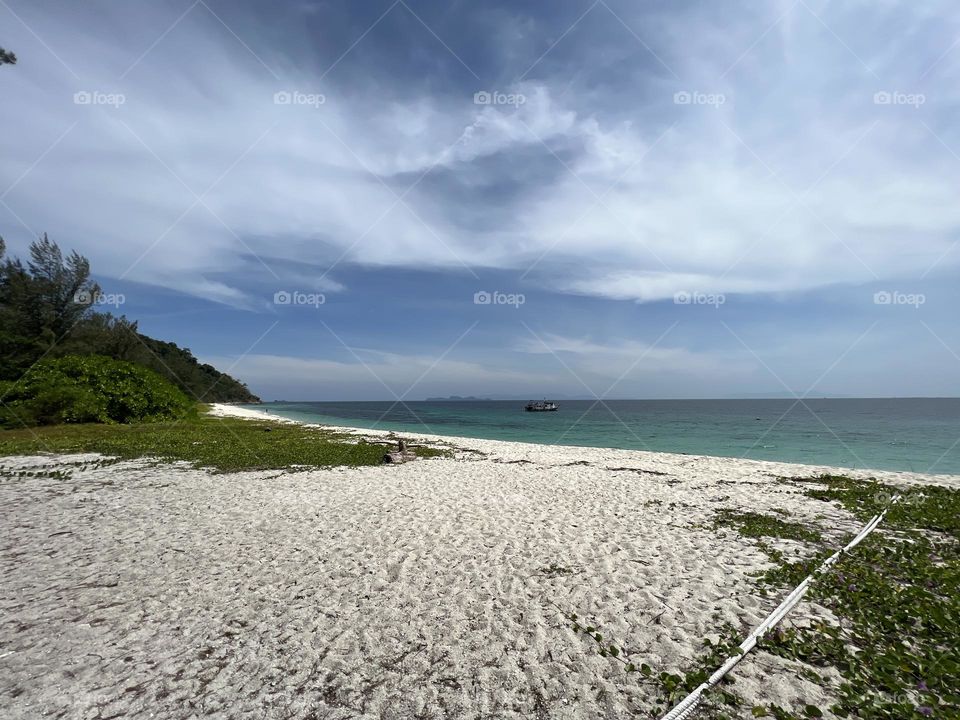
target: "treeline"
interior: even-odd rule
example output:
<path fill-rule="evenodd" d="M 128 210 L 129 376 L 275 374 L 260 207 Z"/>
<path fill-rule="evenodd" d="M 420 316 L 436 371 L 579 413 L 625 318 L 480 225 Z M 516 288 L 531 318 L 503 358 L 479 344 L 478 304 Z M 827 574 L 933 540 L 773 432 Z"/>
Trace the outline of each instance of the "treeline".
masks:
<path fill-rule="evenodd" d="M 200 363 L 188 349 L 144 335 L 138 331 L 136 321 L 93 310 L 102 289 L 91 280 L 89 261 L 75 252 L 65 256 L 56 243 L 45 235 L 30 245 L 28 262 L 7 257 L 4 241 L 0 237 L 0 381 L 18 381 L 39 359 L 54 359 L 65 356 L 97 355 L 128 362 L 150 369 L 168 380 L 192 399 L 207 402 L 255 402 L 259 401 L 243 383 L 207 364 Z"/>

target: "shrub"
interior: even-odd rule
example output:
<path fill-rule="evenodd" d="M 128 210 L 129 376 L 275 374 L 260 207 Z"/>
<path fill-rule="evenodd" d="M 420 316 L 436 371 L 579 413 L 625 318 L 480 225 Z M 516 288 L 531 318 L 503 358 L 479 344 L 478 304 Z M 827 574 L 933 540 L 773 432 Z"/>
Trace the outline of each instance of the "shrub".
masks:
<path fill-rule="evenodd" d="M 0 408 L 0 426 L 13 427 L 67 423 L 119 423 L 146 422 L 174 419 L 185 416 L 194 405 L 181 391 L 153 371 L 131 363 L 94 355 L 44 359 L 33 366 L 19 382 L 7 384 L 1 391 L 7 393 Z"/>

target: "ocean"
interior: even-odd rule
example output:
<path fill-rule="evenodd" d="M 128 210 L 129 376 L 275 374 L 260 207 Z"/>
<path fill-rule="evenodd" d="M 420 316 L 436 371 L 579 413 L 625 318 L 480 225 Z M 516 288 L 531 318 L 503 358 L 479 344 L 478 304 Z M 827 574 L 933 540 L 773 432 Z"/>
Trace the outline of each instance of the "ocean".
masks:
<path fill-rule="evenodd" d="M 247 406 L 293 419 L 335 425 L 523 442 L 659 451 L 825 465 L 848 468 L 960 474 L 960 398 L 917 398 L 909 399 L 806 399 L 802 404 L 788 399 L 713 400 L 606 400 L 602 404 L 586 400 L 561 401 L 558 412 L 524 413 L 522 401 L 311 402 L 276 402 Z"/>

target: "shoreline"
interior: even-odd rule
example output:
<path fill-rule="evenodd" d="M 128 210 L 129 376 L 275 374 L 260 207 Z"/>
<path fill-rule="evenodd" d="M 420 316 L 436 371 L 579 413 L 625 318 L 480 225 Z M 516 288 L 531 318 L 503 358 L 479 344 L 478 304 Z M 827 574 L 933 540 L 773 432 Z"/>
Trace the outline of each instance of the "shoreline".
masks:
<path fill-rule="evenodd" d="M 215 403 L 210 405 L 209 415 L 216 417 L 231 417 L 263 420 L 321 428 L 359 437 L 401 437 L 407 440 L 455 446 L 486 453 L 499 452 L 506 456 L 521 455 L 553 450 L 557 455 L 585 454 L 622 455 L 623 459 L 647 459 L 673 466 L 685 460 L 751 465 L 764 469 L 812 475 L 823 473 L 841 475 L 859 479 L 874 479 L 888 483 L 928 484 L 960 488 L 960 475 L 902 471 L 848 468 L 821 464 L 791 463 L 778 461 L 719 456 L 586 446 L 544 444 L 532 442 L 499 440 L 381 429 L 371 429 L 353 426 L 327 425 L 288 418 L 263 411 L 226 404 Z"/>
<path fill-rule="evenodd" d="M 842 505 L 805 494 L 817 484 L 792 482 L 833 468 L 700 456 L 444 437 L 355 429 L 355 438 L 397 436 L 453 447 L 453 454 L 399 464 L 221 472 L 150 459 L 116 460 L 87 454 L 0 457 L 0 532 L 7 541 L 0 551 L 0 696 L 8 718 L 119 716 L 184 720 L 196 716 L 285 718 L 508 718 L 657 717 L 668 701 L 661 678 L 716 667 L 703 642 L 739 641 L 776 607 L 789 590 L 769 592 L 757 577 L 783 563 L 812 558 L 820 546 L 784 535 L 758 540 L 719 520 L 731 513 L 755 514 L 815 530 L 827 548 L 838 548 L 864 523 Z M 829 710 L 842 679 L 838 671 L 757 649 L 742 660 L 732 672 L 742 705 L 729 716 L 749 720 L 755 706 Z M 786 630 L 839 622 L 830 609 L 806 598 L 781 623 Z M 876 478 L 892 485 L 935 484 L 960 487 L 960 477 L 841 471 L 849 477 Z M 255 410 L 214 404 L 215 415 L 302 424 Z M 573 626 L 572 616 L 617 648 L 618 658 L 598 652 L 598 640 Z M 649 667 L 650 674 L 625 672 L 623 661 Z"/>

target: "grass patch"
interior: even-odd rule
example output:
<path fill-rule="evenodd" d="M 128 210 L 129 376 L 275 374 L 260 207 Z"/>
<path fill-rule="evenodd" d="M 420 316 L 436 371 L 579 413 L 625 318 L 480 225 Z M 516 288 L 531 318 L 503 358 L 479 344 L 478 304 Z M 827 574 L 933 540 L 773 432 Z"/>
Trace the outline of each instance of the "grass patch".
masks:
<path fill-rule="evenodd" d="M 658 716 L 668 710 L 707 680 L 727 659 L 738 651 L 739 640 L 737 628 L 725 623 L 718 630 L 719 638 L 715 641 L 705 638 L 700 652 L 691 664 L 693 669 L 681 674 L 662 672 L 657 676 L 660 693 L 663 699 L 655 707 Z M 704 695 L 697 712 L 699 717 L 715 720 L 729 720 L 738 716 L 737 710 L 742 704 L 742 698 L 731 689 L 733 679 L 728 675 L 709 693 Z"/>
<path fill-rule="evenodd" d="M 769 652 L 816 666 L 836 666 L 844 679 L 833 691 L 839 700 L 829 709 L 839 717 L 892 720 L 960 717 L 960 495 L 960 491 L 931 486 L 902 490 L 875 482 L 826 475 L 794 481 L 816 483 L 804 494 L 826 502 L 836 502 L 865 522 L 886 507 L 895 494 L 903 494 L 903 500 L 892 506 L 879 528 L 812 585 L 807 597 L 832 610 L 841 622 L 840 626 L 824 623 L 772 633 L 760 646 Z M 831 550 L 823 547 L 816 558 L 786 566 L 764 575 L 763 583 L 791 589 L 813 570 Z M 800 717 L 780 708 L 769 708 L 772 717 Z"/>
<path fill-rule="evenodd" d="M 807 497 L 840 505 L 863 522 L 891 507 L 878 529 L 812 583 L 805 598 L 830 609 L 840 624 L 820 621 L 805 627 L 778 628 L 761 640 L 758 648 L 797 663 L 785 671 L 825 687 L 836 700 L 828 710 L 838 717 L 868 720 L 920 720 L 924 718 L 960 718 L 960 491 L 930 485 L 904 490 L 872 481 L 825 475 L 809 478 L 776 478 L 781 482 L 800 485 Z M 759 577 L 760 591 L 781 597 L 818 569 L 822 561 L 850 539 L 824 538 L 819 531 L 791 521 L 783 510 L 770 515 L 750 512 L 720 511 L 713 527 L 732 527 L 764 549 L 778 565 Z M 719 625 L 716 640 L 707 639 L 698 655 L 683 672 L 658 672 L 606 637 L 597 626 L 565 612 L 572 629 L 594 644 L 599 655 L 622 662 L 626 671 L 656 686 L 646 710 L 651 718 L 658 717 L 705 680 L 735 651 L 745 632 L 729 625 Z M 746 706 L 729 675 L 703 699 L 696 717 L 725 720 L 750 716 L 787 720 L 824 717 L 828 709 L 803 702 L 789 709 L 773 705 Z M 783 538 L 807 543 L 808 557 L 791 563 L 766 543 L 767 538 Z M 821 668 L 836 668 L 842 679 L 834 681 Z M 904 499 L 890 507 L 891 499 L 898 494 Z"/>
<path fill-rule="evenodd" d="M 730 510 L 721 510 L 715 515 L 714 527 L 734 527 L 743 537 L 758 538 L 766 537 L 788 539 L 807 542 L 821 542 L 821 534 L 799 523 L 784 520 L 776 516 L 753 512 L 742 512 Z"/>
<path fill-rule="evenodd" d="M 385 451 L 383 445 L 361 442 L 346 434 L 289 424 L 195 414 L 184 421 L 125 425 L 82 424 L 0 431 L 0 456 L 35 455 L 46 452 L 63 453 L 96 453 L 125 459 L 147 457 L 171 461 L 181 460 L 222 472 L 288 468 L 292 466 L 318 467 L 380 465 Z M 416 452 L 419 457 L 432 457 L 449 453 L 435 448 L 417 447 Z"/>
<path fill-rule="evenodd" d="M 815 683 L 826 683 L 818 668 L 835 667 L 843 678 L 829 690 L 838 700 L 828 709 L 838 717 L 868 720 L 906 720 L 926 718 L 960 718 L 960 491 L 928 485 L 904 490 L 869 480 L 856 480 L 835 474 L 804 478 L 777 478 L 781 482 L 799 485 L 807 497 L 840 505 L 863 522 L 890 507 L 878 529 L 812 584 L 806 598 L 832 610 L 840 623 L 816 622 L 807 627 L 777 629 L 761 641 L 759 647 L 772 654 L 801 663 L 796 673 Z M 834 552 L 839 543 L 825 540 L 817 531 L 779 517 L 749 512 L 722 511 L 715 517 L 715 527 L 732 527 L 768 552 L 778 566 L 760 576 L 761 592 L 792 590 Z M 811 543 L 815 549 L 814 556 L 791 563 L 763 542 L 772 536 Z M 793 708 L 758 706 L 750 709 L 752 716 L 790 720 L 822 716 L 824 711 L 809 704 Z M 696 684 L 701 675 L 662 676 L 664 693 L 673 700 Z M 738 705 L 738 697 L 727 689 L 720 689 L 712 703 L 714 716 L 723 717 L 727 708 Z M 709 673 L 726 658 L 726 648 L 710 648 L 696 663 Z M 899 493 L 903 499 L 891 506 L 890 502 Z"/>

